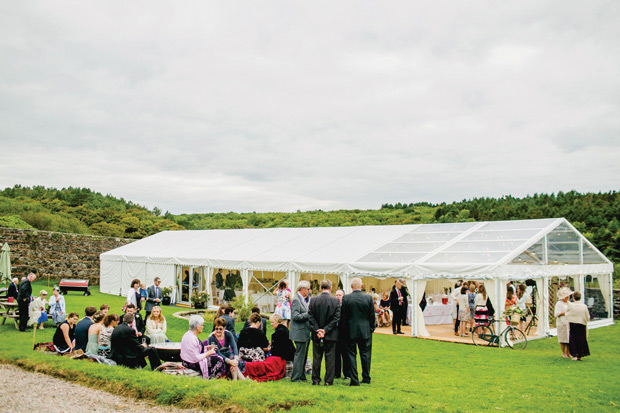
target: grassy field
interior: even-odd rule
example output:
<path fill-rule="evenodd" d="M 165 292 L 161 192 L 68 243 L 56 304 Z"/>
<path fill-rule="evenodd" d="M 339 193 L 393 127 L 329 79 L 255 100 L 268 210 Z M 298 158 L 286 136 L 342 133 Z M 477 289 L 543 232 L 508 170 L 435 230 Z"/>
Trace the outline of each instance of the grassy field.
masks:
<path fill-rule="evenodd" d="M 154 400 L 162 404 L 208 409 L 257 412 L 290 409 L 296 411 L 406 411 L 416 409 L 426 410 L 475 411 L 483 409 L 518 411 L 614 411 L 620 409 L 620 328 L 617 323 L 610 327 L 595 329 L 590 332 L 591 355 L 578 363 L 559 357 L 559 346 L 555 338 L 531 341 L 525 350 L 495 349 L 376 334 L 373 339 L 372 384 L 354 388 L 346 386 L 347 382 L 337 378 L 334 387 L 319 387 L 286 381 L 263 383 L 220 380 L 209 381 L 195 378 L 175 377 L 144 370 L 132 370 L 31 352 L 32 330 L 20 334 L 8 320 L 0 329 L 0 362 L 16 364 L 28 370 L 35 370 L 115 393 Z M 77 310 L 81 315 L 87 305 L 109 304 L 113 312 L 119 312 L 125 298 L 101 294 L 94 287 L 92 296 L 87 297 L 71 292 L 66 298 L 68 312 Z M 169 328 L 168 338 L 179 342 L 187 327 L 187 322 L 171 317 L 176 308 L 163 307 Z M 36 342 L 51 341 L 54 329 L 37 330 Z M 45 282 L 36 282 L 32 291 L 38 292 L 42 287 L 52 292 Z M 206 326 L 204 335 L 211 331 L 211 326 Z"/>

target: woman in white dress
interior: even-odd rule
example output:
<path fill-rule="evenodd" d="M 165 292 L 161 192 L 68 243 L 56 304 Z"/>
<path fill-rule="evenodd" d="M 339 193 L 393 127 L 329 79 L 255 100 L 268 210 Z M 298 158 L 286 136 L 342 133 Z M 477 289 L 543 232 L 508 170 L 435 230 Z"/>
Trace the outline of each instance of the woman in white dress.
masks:
<path fill-rule="evenodd" d="M 168 339 L 166 335 L 167 327 L 166 320 L 161 311 L 161 307 L 157 306 L 154 306 L 151 313 L 147 319 L 146 324 L 146 331 L 145 335 L 151 339 L 150 343 L 153 344 L 166 342 Z"/>
<path fill-rule="evenodd" d="M 126 301 L 126 305 L 131 304 L 132 304 L 137 308 L 139 307 L 140 301 L 140 280 L 136 279 L 134 279 L 131 283 L 131 287 L 128 292 L 127 295 Z"/>
<path fill-rule="evenodd" d="M 44 289 L 40 291 L 40 296 L 35 299 L 30 303 L 29 308 L 29 316 L 28 325 L 34 325 L 35 329 L 38 324 L 39 329 L 43 329 L 44 322 L 48 320 L 48 316 L 45 310 L 46 301 L 47 293 Z"/>
<path fill-rule="evenodd" d="M 557 292 L 558 300 L 555 307 L 554 314 L 556 318 L 557 337 L 561 347 L 562 357 L 566 358 L 570 358 L 569 345 L 569 323 L 566 317 L 566 313 L 569 307 L 569 302 L 570 296 L 574 293 L 567 287 L 563 287 Z"/>

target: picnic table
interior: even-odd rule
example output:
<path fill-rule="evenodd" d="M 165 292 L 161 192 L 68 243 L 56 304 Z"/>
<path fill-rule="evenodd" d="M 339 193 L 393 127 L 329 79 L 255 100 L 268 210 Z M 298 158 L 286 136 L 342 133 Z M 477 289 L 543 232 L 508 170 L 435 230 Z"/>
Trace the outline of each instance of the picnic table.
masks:
<path fill-rule="evenodd" d="M 5 301 L 0 301 L 0 317 L 2 317 L 2 325 L 4 325 L 7 318 L 13 319 L 16 328 L 19 329 L 19 316 L 18 301 L 11 302 Z"/>

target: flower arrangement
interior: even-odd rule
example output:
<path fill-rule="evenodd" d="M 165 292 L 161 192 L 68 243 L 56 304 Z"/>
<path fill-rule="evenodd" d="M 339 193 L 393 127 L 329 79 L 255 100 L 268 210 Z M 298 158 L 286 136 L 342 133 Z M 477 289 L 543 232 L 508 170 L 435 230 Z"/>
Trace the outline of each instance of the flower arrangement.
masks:
<path fill-rule="evenodd" d="M 162 297 L 170 297 L 172 292 L 172 287 L 164 287 L 161 289 Z"/>
<path fill-rule="evenodd" d="M 197 293 L 193 295 L 192 294 L 191 300 L 193 304 L 194 308 L 205 308 L 207 303 L 209 300 L 209 294 L 204 291 L 201 291 Z"/>
<path fill-rule="evenodd" d="M 526 312 L 519 307 L 517 304 L 510 306 L 505 308 L 505 309 L 502 315 L 506 320 L 507 323 L 510 322 L 514 324 L 518 323 L 521 317 L 525 316 Z"/>

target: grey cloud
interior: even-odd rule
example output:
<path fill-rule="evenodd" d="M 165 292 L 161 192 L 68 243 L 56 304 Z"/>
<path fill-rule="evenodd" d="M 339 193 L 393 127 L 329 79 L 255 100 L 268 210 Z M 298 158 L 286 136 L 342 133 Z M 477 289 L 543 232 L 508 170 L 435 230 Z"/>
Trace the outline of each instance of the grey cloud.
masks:
<path fill-rule="evenodd" d="M 68 2 L 65 8 L 44 1 L 0 5 L 0 116 L 2 150 L 13 155 L 0 168 L 0 187 L 15 185 L 82 186 L 174 212 L 303 210 L 307 209 L 374 208 L 385 202 L 450 201 L 477 196 L 521 195 L 562 190 L 608 190 L 617 188 L 620 125 L 618 121 L 620 10 L 616 2 L 548 2 L 524 5 L 520 2 L 484 3 L 451 3 L 449 7 L 407 2 L 278 3 L 268 2 L 173 4 L 162 2 L 122 4 Z M 596 165 L 596 172 L 588 174 L 583 165 Z"/>

